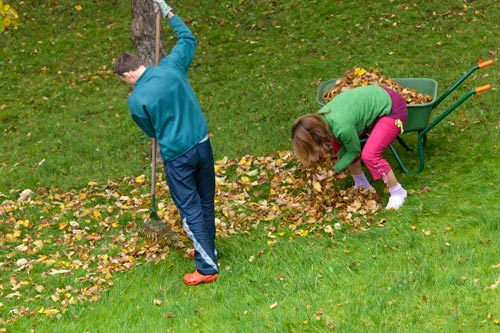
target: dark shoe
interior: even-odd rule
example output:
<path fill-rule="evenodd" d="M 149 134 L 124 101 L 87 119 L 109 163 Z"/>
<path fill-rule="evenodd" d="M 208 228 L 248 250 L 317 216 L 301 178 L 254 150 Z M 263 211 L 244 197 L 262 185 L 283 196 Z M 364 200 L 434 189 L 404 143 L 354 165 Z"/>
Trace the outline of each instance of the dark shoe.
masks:
<path fill-rule="evenodd" d="M 184 275 L 184 282 L 188 285 L 194 286 L 203 283 L 209 283 L 213 282 L 217 279 L 219 275 L 218 273 L 211 275 L 203 275 L 196 270 L 194 273 L 189 273 Z"/>

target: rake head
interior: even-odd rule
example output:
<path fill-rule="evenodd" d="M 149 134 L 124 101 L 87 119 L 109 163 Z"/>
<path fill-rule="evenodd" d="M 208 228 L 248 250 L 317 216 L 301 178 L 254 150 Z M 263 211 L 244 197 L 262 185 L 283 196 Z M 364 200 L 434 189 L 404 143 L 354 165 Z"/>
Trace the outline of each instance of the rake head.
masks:
<path fill-rule="evenodd" d="M 180 240 L 179 236 L 158 216 L 156 212 L 153 211 L 150 216 L 148 220 L 145 221 L 142 227 L 141 233 L 151 242 L 155 242 L 161 246 L 175 246 Z"/>

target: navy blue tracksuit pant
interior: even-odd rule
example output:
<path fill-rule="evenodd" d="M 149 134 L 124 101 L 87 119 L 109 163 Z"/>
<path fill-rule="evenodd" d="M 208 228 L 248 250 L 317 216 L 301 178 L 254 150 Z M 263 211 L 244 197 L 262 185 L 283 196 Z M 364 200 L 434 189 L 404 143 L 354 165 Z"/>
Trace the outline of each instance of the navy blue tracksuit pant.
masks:
<path fill-rule="evenodd" d="M 217 257 L 215 246 L 215 239 L 216 235 L 214 209 L 215 181 L 214 160 L 210 141 L 207 137 L 190 150 L 173 161 L 165 161 L 164 163 L 167 183 L 173 200 L 181 216 L 184 229 L 194 245 L 197 270 L 204 275 L 211 275 L 218 272 Z"/>

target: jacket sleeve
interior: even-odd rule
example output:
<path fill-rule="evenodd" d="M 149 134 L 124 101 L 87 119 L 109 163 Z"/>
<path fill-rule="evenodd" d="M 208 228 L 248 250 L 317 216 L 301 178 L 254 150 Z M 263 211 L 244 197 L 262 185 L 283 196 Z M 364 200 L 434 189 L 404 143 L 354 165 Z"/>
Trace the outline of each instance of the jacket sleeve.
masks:
<path fill-rule="evenodd" d="M 178 16 L 174 15 L 169 21 L 171 25 L 178 40 L 176 44 L 173 48 L 171 52 L 167 57 L 163 58 L 162 62 L 171 61 L 177 66 L 181 68 L 185 71 L 188 69 L 194 57 L 195 51 L 197 45 L 197 41 L 192 33 L 185 23 Z"/>
<path fill-rule="evenodd" d="M 361 144 L 355 128 L 351 128 L 348 132 L 343 132 L 338 135 L 337 139 L 343 146 L 339 153 L 340 158 L 337 161 L 334 166 L 335 172 L 340 172 L 350 165 L 359 155 L 361 152 Z"/>
<path fill-rule="evenodd" d="M 139 117 L 136 115 L 132 115 L 132 118 L 134 121 L 138 126 L 148 137 L 153 138 L 155 137 L 154 131 L 150 121 L 149 118 Z"/>
<path fill-rule="evenodd" d="M 148 114 L 144 109 L 137 105 L 129 98 L 128 105 L 130 110 L 131 116 L 133 120 L 142 131 L 149 137 L 154 138 L 155 136 L 155 132 L 150 118 Z"/>

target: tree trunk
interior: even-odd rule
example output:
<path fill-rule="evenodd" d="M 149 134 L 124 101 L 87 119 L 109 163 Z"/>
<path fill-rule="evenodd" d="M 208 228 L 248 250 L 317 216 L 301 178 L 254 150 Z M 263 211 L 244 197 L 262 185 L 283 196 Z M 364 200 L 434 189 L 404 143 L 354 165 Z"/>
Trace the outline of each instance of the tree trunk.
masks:
<path fill-rule="evenodd" d="M 130 33 L 130 37 L 136 49 L 138 55 L 143 61 L 146 66 L 151 66 L 155 64 L 155 46 L 156 24 L 156 15 L 154 11 L 153 0 L 131 0 L 132 16 L 132 21 Z M 163 29 L 160 25 L 160 59 L 166 55 L 164 43 Z"/>
<path fill-rule="evenodd" d="M 156 14 L 154 11 L 153 1 L 149 0 L 131 0 L 132 16 L 132 21 L 130 33 L 130 37 L 136 49 L 137 54 L 146 66 L 151 66 L 155 65 L 155 54 L 156 32 Z M 159 61 L 166 55 L 164 42 L 163 30 L 160 23 Z M 156 143 L 156 166 L 162 166 L 163 164 L 159 151 L 159 147 Z"/>

